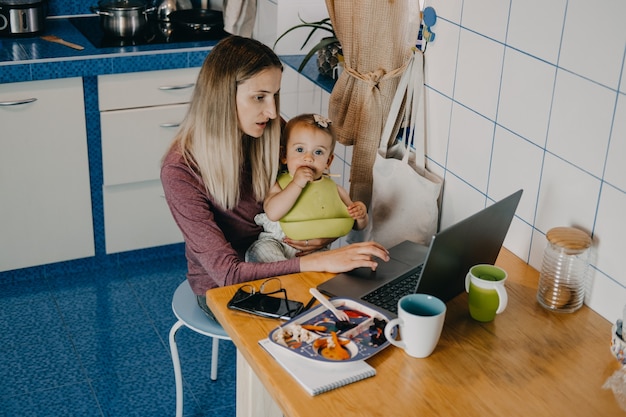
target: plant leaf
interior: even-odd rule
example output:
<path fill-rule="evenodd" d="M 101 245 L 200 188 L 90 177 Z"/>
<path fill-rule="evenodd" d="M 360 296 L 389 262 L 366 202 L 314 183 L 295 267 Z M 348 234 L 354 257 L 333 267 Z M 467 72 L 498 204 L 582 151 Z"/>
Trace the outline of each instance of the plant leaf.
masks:
<path fill-rule="evenodd" d="M 303 44 L 300 49 L 303 49 L 304 47 L 311 38 L 315 32 L 319 29 L 325 30 L 329 31 L 332 35 L 333 36 L 331 37 L 336 39 L 335 35 L 333 31 L 328 29 L 325 26 L 316 24 L 309 27 L 314 27 L 306 38 Z"/>
<path fill-rule="evenodd" d="M 318 29 L 327 31 L 327 32 L 331 33 L 332 37 L 337 38 L 334 31 L 329 17 L 316 22 L 307 22 L 299 17 L 302 23 L 294 26 L 288 29 L 282 34 L 277 38 L 273 46 L 274 49 L 279 41 L 286 35 L 294 30 L 301 28 L 312 28 L 311 32 L 309 33 L 300 49 L 303 49 L 312 36 Z"/>

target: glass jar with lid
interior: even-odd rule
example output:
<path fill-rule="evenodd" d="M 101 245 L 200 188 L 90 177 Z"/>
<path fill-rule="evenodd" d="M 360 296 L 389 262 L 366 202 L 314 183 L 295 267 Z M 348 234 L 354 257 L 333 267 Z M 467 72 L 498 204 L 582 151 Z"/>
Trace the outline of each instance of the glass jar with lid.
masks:
<path fill-rule="evenodd" d="M 545 308 L 553 311 L 564 312 L 574 312 L 582 306 L 584 299 L 585 281 L 588 265 L 588 250 L 592 242 L 591 237 L 584 231 L 571 227 L 557 227 L 549 230 L 546 236 L 548 242 L 544 253 L 537 294 L 537 301 Z"/>

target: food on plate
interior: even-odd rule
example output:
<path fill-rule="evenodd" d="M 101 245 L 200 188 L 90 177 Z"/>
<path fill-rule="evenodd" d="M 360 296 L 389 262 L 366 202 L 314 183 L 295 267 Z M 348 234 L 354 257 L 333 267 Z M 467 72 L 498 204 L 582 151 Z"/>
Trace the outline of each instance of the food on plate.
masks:
<path fill-rule="evenodd" d="M 331 336 L 332 340 L 328 341 L 327 346 L 320 350 L 320 354 L 325 358 L 333 360 L 347 360 L 351 358 L 351 354 L 342 344 L 339 340 L 336 332 L 331 332 Z"/>
<path fill-rule="evenodd" d="M 319 338 L 314 341 L 312 345 L 317 350 L 322 349 L 328 346 L 329 342 L 329 340 L 332 344 L 332 339 L 326 338 Z M 346 339 L 339 339 L 339 343 L 343 346 L 344 346 L 350 343 L 350 340 Z"/>
<path fill-rule="evenodd" d="M 293 324 L 288 326 L 280 327 L 273 333 L 273 338 L 275 342 L 284 346 L 296 349 L 300 348 L 303 343 L 312 343 L 318 336 L 304 328 L 304 327 L 298 324 Z"/>
<path fill-rule="evenodd" d="M 376 310 L 360 304 L 353 300 L 340 298 L 337 306 L 348 314 L 349 320 L 339 321 L 331 311 L 321 306 L 299 316 L 271 331 L 269 337 L 272 342 L 306 359 L 323 362 L 347 362 L 365 359 L 375 354 L 389 344 L 384 335 L 383 330 L 389 319 Z"/>
<path fill-rule="evenodd" d="M 307 330 L 321 332 L 325 332 L 327 331 L 327 327 L 326 326 L 318 325 L 309 325 L 305 324 L 301 327 Z"/>

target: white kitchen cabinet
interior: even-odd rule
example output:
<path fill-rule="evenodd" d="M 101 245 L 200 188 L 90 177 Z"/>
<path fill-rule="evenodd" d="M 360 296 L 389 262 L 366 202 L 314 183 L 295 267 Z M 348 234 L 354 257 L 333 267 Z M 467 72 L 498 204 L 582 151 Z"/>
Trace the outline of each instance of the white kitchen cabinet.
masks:
<path fill-rule="evenodd" d="M 81 77 L 64 79 L 0 84 L 0 271 L 4 271 L 93 256 L 95 254 L 83 89 Z"/>
<path fill-rule="evenodd" d="M 174 221 L 165 200 L 160 180 L 160 168 L 161 160 L 175 135 L 188 107 L 199 69 L 195 68 L 181 69 L 98 76 L 98 84 L 102 139 L 104 215 L 106 252 L 114 253 L 182 242 L 182 235 Z"/>

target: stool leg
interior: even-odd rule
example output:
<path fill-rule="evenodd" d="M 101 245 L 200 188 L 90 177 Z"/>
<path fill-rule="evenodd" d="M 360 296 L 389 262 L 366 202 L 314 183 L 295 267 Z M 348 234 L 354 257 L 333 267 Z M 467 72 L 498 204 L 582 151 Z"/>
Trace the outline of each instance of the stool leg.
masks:
<path fill-rule="evenodd" d="M 212 349 L 211 370 L 210 378 L 214 381 L 217 379 L 218 355 L 219 344 L 219 340 L 217 337 L 213 337 Z"/>
<path fill-rule="evenodd" d="M 175 337 L 177 332 L 185 324 L 180 320 L 172 326 L 169 335 L 169 340 L 170 348 L 174 370 L 176 391 L 176 417 L 183 417 L 183 390 L 182 371 Z"/>

